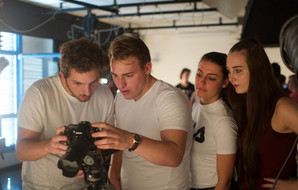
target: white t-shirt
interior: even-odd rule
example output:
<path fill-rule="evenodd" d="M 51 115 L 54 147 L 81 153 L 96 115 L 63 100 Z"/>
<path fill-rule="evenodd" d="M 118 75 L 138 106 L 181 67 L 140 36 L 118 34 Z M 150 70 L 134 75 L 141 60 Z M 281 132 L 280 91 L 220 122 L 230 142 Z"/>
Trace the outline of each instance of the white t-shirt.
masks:
<path fill-rule="evenodd" d="M 114 119 L 114 99 L 110 89 L 100 84 L 99 85 L 89 100 L 85 102 L 81 102 L 76 98 L 67 93 L 67 92 L 62 85 L 58 73 L 57 75 L 40 80 L 36 82 L 29 88 L 24 96 L 18 112 L 18 126 L 30 130 L 41 133 L 41 137 L 40 140 L 48 139 L 54 136 L 56 132 L 56 129 L 62 126 L 72 124 L 77 124 L 81 121 L 98 122 L 106 122 L 113 125 Z M 59 155 L 49 154 L 36 161 L 24 161 L 22 169 L 23 190 L 29 189 L 31 190 L 35 189 L 37 190 L 62 189 L 64 190 L 83 189 L 87 187 L 83 179 L 63 177 L 62 170 L 57 167 L 57 164 L 60 157 Z"/>
<path fill-rule="evenodd" d="M 177 168 L 171 167 L 156 165 L 146 160 L 134 152 L 130 152 L 127 150 L 123 150 L 123 155 L 121 173 L 121 184 L 123 190 L 166 190 L 181 190 L 188 189 L 189 185 L 189 177 L 190 153 L 192 136 L 191 115 L 191 108 L 186 97 L 179 89 L 164 82 L 158 80 L 146 93 L 142 98 L 137 101 L 131 100 L 126 100 L 121 93 L 118 93 L 115 102 L 116 126 L 122 129 L 137 133 L 148 138 L 161 141 L 160 132 L 169 129 L 174 129 L 186 131 L 188 134 L 184 158 Z"/>
<path fill-rule="evenodd" d="M 207 105 L 201 105 L 199 98 L 193 106 L 192 116 L 194 124 L 194 128 L 193 143 L 191 153 L 191 188 L 205 188 L 217 186 L 216 185 L 218 181 L 216 166 L 216 154 L 235 154 L 237 150 L 237 127 L 235 122 L 232 116 L 232 112 L 222 99 L 217 100 L 217 101 Z"/>

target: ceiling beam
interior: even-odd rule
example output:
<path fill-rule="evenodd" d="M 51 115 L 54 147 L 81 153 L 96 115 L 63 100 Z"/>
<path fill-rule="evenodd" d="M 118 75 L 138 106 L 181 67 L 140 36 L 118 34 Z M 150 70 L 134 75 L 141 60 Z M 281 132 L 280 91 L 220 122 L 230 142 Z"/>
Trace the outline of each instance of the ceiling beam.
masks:
<path fill-rule="evenodd" d="M 164 1 L 148 2 L 136 3 L 120 4 L 115 5 L 119 7 L 119 8 L 124 7 L 128 7 L 145 6 L 150 6 L 154 5 L 156 6 L 160 5 L 173 4 L 179 4 L 184 3 L 182 4 L 189 3 L 195 3 L 202 2 L 202 0 L 176 0 L 172 1 Z"/>
<path fill-rule="evenodd" d="M 114 13 L 118 14 L 119 11 L 118 8 L 108 7 L 94 5 L 92 4 L 86 3 L 79 1 L 81 2 L 74 0 L 62 0 L 62 1 L 76 4 L 81 5 L 87 8 L 88 9 L 98 9 Z"/>
<path fill-rule="evenodd" d="M 142 27 L 131 27 L 131 25 L 127 28 L 124 29 L 130 31 L 138 30 L 142 30 L 157 29 L 161 29 L 178 28 L 182 28 L 199 27 L 207 27 L 224 26 L 238 26 L 238 24 L 237 22 L 229 23 L 222 23 L 220 18 L 220 22 L 219 23 L 209 24 L 205 24 L 183 25 L 176 25 L 174 20 L 173 22 L 173 25 L 165 26 L 158 26 Z"/>
<path fill-rule="evenodd" d="M 53 14 L 54 12 L 61 13 L 73 12 L 77 11 L 81 11 L 91 9 L 99 9 L 110 12 L 118 14 L 119 10 L 119 8 L 126 7 L 133 7 L 150 6 L 154 5 L 154 6 L 170 4 L 177 4 L 194 3 L 195 8 L 193 9 L 197 9 L 196 7 L 196 3 L 201 2 L 203 1 L 201 0 L 181 0 L 169 1 L 149 2 L 137 3 L 121 4 L 117 4 L 115 3 L 112 5 L 97 6 L 92 4 L 85 3 L 76 1 L 77 0 L 63 0 L 61 1 L 73 3 L 84 6 L 85 7 L 79 8 L 70 8 L 66 9 L 60 8 L 61 9 L 54 11 L 56 10 L 49 11 L 45 14 Z M 201 9 L 202 11 L 204 10 L 202 9 Z"/>
<path fill-rule="evenodd" d="M 104 15 L 96 16 L 96 18 L 105 18 L 122 17 L 138 16 L 155 15 L 172 14 L 192 13 L 195 12 L 208 12 L 217 11 L 217 9 L 215 8 L 204 8 L 206 9 L 202 9 L 184 10 L 179 10 L 167 11 L 163 11 L 145 12 L 138 12 L 134 13 L 120 14 L 116 15 L 114 14 L 108 15 Z"/>

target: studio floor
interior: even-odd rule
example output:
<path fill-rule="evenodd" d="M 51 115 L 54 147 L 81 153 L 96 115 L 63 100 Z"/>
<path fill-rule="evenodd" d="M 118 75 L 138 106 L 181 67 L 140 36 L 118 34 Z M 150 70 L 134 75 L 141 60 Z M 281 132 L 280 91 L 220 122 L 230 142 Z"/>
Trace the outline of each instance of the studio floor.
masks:
<path fill-rule="evenodd" d="M 0 190 L 22 190 L 21 172 L 21 165 L 17 165 L 15 166 L 3 169 L 0 172 Z"/>

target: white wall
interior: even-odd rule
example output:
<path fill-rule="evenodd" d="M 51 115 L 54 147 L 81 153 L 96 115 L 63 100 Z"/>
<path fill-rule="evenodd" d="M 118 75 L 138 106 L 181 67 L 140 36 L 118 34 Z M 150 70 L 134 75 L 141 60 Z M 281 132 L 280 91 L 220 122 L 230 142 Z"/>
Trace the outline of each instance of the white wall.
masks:
<path fill-rule="evenodd" d="M 141 37 L 149 47 L 151 53 L 153 66 L 152 75 L 173 85 L 177 85 L 180 81 L 179 77 L 181 70 L 186 67 L 192 70 L 190 80 L 193 84 L 198 62 L 203 54 L 213 51 L 217 51 L 225 53 L 228 53 L 229 49 L 240 39 L 241 27 L 232 26 L 230 32 L 226 32 L 222 29 L 207 28 L 207 29 L 196 28 L 192 29 L 174 29 L 150 30 L 141 32 Z M 278 62 L 281 66 L 281 73 L 288 77 L 291 73 L 283 63 L 280 55 L 279 48 L 265 48 L 267 54 L 271 62 Z"/>

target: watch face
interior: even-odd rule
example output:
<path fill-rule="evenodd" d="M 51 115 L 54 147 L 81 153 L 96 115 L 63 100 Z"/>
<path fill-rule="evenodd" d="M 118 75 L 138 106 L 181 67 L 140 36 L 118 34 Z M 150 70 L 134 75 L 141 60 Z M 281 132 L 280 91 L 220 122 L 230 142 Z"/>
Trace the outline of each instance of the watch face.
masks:
<path fill-rule="evenodd" d="M 134 137 L 136 142 L 141 142 L 142 139 L 140 135 L 136 134 L 135 133 L 135 137 Z"/>
<path fill-rule="evenodd" d="M 142 140 L 142 136 L 139 135 L 134 133 L 133 136 L 133 143 L 132 147 L 127 150 L 132 151 L 134 151 L 138 146 L 141 142 Z"/>

